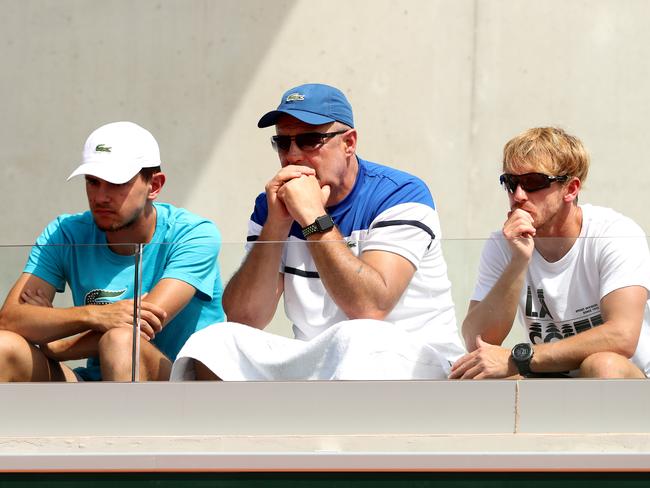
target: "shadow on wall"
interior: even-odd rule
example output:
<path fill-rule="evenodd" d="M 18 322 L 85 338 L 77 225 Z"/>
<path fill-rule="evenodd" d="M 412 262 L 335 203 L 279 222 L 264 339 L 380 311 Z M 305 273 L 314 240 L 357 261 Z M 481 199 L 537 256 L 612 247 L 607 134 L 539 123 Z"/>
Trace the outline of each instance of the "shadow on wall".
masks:
<path fill-rule="evenodd" d="M 170 2 L 147 0 L 114 0 L 107 2 L 63 0 L 13 2 L 0 0 L 0 57 L 4 64 L 0 87 L 5 96 L 0 134 L 0 168 L 3 184 L 4 229 L 0 244 L 33 242 L 35 237 L 56 214 L 86 210 L 82 180 L 66 183 L 65 179 L 78 163 L 84 140 L 93 129 L 109 121 L 132 120 L 151 130 L 160 143 L 165 171 L 169 177 L 163 200 L 182 202 L 201 174 L 203 166 L 228 123 L 257 67 L 294 5 L 294 1 L 245 0 Z"/>

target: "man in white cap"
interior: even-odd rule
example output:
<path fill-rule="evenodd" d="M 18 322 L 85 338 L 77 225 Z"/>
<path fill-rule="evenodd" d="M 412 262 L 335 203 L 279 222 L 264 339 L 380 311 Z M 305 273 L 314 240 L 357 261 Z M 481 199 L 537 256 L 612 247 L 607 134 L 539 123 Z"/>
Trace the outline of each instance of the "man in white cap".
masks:
<path fill-rule="evenodd" d="M 131 380 L 135 288 L 134 272 L 136 244 L 145 244 L 141 264 L 141 289 L 144 294 L 141 303 L 140 380 L 165 380 L 169 378 L 172 362 L 182 345 L 193 332 L 207 325 L 224 319 L 221 303 L 222 286 L 217 261 L 221 237 L 212 222 L 169 204 L 155 202 L 165 182 L 157 141 L 147 130 L 131 122 L 117 122 L 101 126 L 89 136 L 84 146 L 82 163 L 70 176 L 85 175 L 89 212 L 73 215 L 61 215 L 49 224 L 37 240 L 22 274 L 9 293 L 0 312 L 0 381 L 52 381 L 103 380 L 126 381 Z M 70 287 L 75 306 L 63 309 L 51 306 L 56 293 L 63 292 L 66 282 Z M 87 367 L 72 370 L 62 361 L 89 358 Z"/>
<path fill-rule="evenodd" d="M 445 261 L 442 254 L 440 224 L 433 200 L 425 183 L 413 175 L 364 160 L 356 155 L 357 133 L 350 104 L 342 91 L 324 84 L 306 84 L 286 91 L 277 109 L 267 113 L 257 122 L 259 127 L 275 126 L 276 134 L 271 138 L 281 167 L 257 199 L 248 227 L 248 255 L 224 291 L 224 308 L 231 322 L 203 329 L 191 337 L 174 365 L 172 379 L 275 380 L 310 379 L 382 379 L 447 378 L 450 363 L 462 355 Z M 288 339 L 260 331 L 273 317 L 281 295 L 296 338 Z"/>

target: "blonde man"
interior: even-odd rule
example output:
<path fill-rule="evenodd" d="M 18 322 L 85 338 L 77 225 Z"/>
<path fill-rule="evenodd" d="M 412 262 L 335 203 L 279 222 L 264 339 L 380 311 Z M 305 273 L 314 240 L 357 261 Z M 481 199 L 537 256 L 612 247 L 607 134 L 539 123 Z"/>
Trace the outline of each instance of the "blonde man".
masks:
<path fill-rule="evenodd" d="M 551 376 L 575 376 L 605 378 L 646 378 L 650 370 L 650 340 L 648 294 L 650 287 L 650 260 L 646 238 L 641 228 L 630 219 L 608 208 L 578 204 L 578 196 L 589 170 L 589 157 L 580 140 L 557 128 L 534 128 L 524 132 L 507 143 L 504 149 L 503 170 L 500 180 L 508 195 L 509 209 L 503 228 L 486 243 L 481 258 L 478 280 L 461 330 L 469 352 L 452 366 L 451 378 L 487 378 Z M 525 328 L 528 341 L 517 345 L 511 350 L 500 347 L 513 325 L 516 313 Z"/>

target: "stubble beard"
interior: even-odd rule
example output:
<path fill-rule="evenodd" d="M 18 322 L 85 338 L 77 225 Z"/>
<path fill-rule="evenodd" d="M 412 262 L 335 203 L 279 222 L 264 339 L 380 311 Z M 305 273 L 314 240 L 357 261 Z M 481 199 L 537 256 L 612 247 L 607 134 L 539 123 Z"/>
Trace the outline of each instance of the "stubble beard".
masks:
<path fill-rule="evenodd" d="M 106 232 L 117 232 L 131 228 L 140 218 L 144 211 L 144 207 L 135 210 L 131 215 L 131 216 L 121 222 L 115 222 L 107 225 L 103 225 L 98 222 L 96 218 L 93 217 L 95 224 L 101 231 Z"/>

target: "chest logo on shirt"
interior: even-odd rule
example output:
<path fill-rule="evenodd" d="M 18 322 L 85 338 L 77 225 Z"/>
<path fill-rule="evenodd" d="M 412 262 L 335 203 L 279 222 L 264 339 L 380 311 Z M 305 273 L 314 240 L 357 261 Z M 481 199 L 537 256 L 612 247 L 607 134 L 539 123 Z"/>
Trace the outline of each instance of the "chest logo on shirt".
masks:
<path fill-rule="evenodd" d="M 531 288 L 530 286 L 527 287 L 526 306 L 526 317 L 538 317 L 541 319 L 547 316 L 551 319 L 553 318 L 545 302 L 543 289 L 538 289 L 536 290 L 540 308 L 539 312 L 533 311 L 532 292 Z"/>
<path fill-rule="evenodd" d="M 529 339 L 531 343 L 536 344 L 544 342 L 549 342 L 566 338 L 602 324 L 603 321 L 598 304 L 596 304 L 576 310 L 576 313 L 582 313 L 582 316 L 571 319 L 560 319 L 556 321 L 545 302 L 543 289 L 537 289 L 536 292 L 537 303 L 534 303 L 532 288 L 528 285 L 527 289 L 525 313 L 526 319 L 533 319 L 528 325 Z M 533 310 L 535 307 L 538 311 Z"/>
<path fill-rule="evenodd" d="M 116 290 L 94 289 L 89 292 L 85 295 L 84 301 L 85 305 L 104 305 L 114 302 L 111 299 L 118 297 L 122 295 L 126 292 L 126 288 L 120 290 Z"/>

